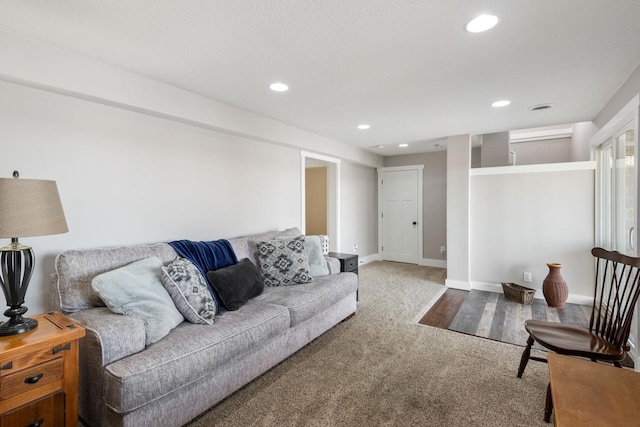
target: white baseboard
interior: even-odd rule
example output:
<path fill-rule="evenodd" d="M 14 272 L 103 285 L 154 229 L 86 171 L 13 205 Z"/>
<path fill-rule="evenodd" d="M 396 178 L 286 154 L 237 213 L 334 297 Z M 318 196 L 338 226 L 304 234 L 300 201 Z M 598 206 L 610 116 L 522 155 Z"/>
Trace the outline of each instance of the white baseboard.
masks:
<path fill-rule="evenodd" d="M 419 260 L 418 265 L 425 266 L 441 268 L 446 268 L 446 260 L 442 260 L 428 259 L 422 258 L 424 259 Z M 379 261 L 383 258 L 378 254 L 372 254 L 365 256 L 359 256 L 359 264 L 362 265 L 375 261 Z"/>
<path fill-rule="evenodd" d="M 422 258 L 424 259 L 419 260 L 418 265 L 425 266 L 440 268 L 447 268 L 447 264 L 446 260 L 442 260 L 430 259 Z"/>
<path fill-rule="evenodd" d="M 471 289 L 471 285 L 470 282 L 454 280 L 450 279 L 446 279 L 445 281 L 445 285 L 449 288 L 457 289 L 461 290 L 465 290 L 467 291 Z"/>
<path fill-rule="evenodd" d="M 379 255 L 377 254 L 371 254 L 369 255 L 363 256 L 359 256 L 358 261 L 359 265 L 362 265 L 379 260 Z"/>
<path fill-rule="evenodd" d="M 447 268 L 447 264 L 446 260 L 442 260 L 430 259 L 423 258 L 418 261 L 418 265 L 425 266 L 440 268 Z M 378 253 L 364 256 L 359 256 L 359 264 L 362 265 L 375 261 L 382 260 L 382 257 Z"/>

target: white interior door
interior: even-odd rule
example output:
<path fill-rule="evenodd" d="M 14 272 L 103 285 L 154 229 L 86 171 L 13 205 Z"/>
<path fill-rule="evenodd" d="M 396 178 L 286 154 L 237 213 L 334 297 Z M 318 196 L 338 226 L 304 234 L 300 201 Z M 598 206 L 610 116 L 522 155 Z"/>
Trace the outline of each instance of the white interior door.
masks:
<path fill-rule="evenodd" d="M 382 171 L 380 179 L 381 187 L 381 228 L 382 234 L 380 253 L 383 260 L 418 264 L 418 258 L 419 222 L 419 199 L 418 184 L 419 174 L 417 169 L 409 170 Z"/>

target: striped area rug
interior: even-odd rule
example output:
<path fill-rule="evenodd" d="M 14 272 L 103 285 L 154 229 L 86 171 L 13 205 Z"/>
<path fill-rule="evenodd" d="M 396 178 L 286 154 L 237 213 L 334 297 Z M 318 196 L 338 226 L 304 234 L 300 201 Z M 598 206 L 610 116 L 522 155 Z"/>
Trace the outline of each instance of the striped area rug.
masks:
<path fill-rule="evenodd" d="M 521 304 L 517 302 L 505 299 L 504 294 L 477 290 L 471 290 L 461 306 L 457 314 L 448 329 L 455 331 L 509 343 L 525 346 L 528 336 L 524 326 L 525 320 L 532 319 L 544 320 L 564 323 L 588 327 L 591 307 L 574 304 L 567 304 L 562 308 L 550 308 L 544 300 L 537 299 L 530 305 Z"/>

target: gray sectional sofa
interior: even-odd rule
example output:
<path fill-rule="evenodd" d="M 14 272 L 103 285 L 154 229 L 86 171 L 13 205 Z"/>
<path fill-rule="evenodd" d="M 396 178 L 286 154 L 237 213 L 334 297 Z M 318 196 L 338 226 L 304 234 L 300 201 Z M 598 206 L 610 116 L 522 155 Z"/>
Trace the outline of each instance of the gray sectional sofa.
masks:
<path fill-rule="evenodd" d="M 261 295 L 250 300 L 239 309 L 216 316 L 213 326 L 183 322 L 157 342 L 145 347 L 145 328 L 138 318 L 112 313 L 92 290 L 91 281 L 97 275 L 151 256 L 156 256 L 166 265 L 178 255 L 168 243 L 104 249 L 74 250 L 61 253 L 56 260 L 56 273 L 52 275 L 50 292 L 52 306 L 86 327 L 87 334 L 80 344 L 79 412 L 82 419 L 90 426 L 178 426 L 183 425 L 277 364 L 356 311 L 357 276 L 352 273 L 341 273 L 338 259 L 328 259 L 331 275 L 314 278 L 313 282 L 294 286 L 266 287 Z M 257 264 L 255 241 L 301 234 L 296 228 L 229 240 L 239 260 L 247 257 Z"/>

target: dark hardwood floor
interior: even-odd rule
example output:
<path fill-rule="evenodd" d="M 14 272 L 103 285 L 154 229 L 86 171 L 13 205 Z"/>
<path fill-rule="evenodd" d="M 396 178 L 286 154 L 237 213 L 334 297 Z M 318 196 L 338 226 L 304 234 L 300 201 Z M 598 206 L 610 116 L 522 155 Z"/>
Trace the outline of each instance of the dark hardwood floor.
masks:
<path fill-rule="evenodd" d="M 420 320 L 418 323 L 425 325 L 446 329 L 447 329 L 455 317 L 462 304 L 469 292 L 455 289 L 447 289 L 443 295 L 438 300 Z"/>

